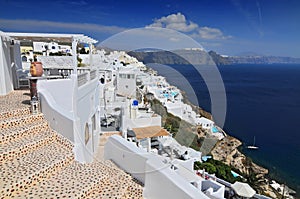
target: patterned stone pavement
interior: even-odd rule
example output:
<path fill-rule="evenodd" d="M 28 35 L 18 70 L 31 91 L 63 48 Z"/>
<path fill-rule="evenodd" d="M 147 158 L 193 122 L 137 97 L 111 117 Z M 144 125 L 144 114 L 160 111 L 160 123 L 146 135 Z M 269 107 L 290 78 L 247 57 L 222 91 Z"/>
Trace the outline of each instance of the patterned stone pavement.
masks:
<path fill-rule="evenodd" d="M 9 95 L 0 97 L 0 168 L 1 172 L 0 179 L 0 198 L 142 198 L 143 187 L 127 173 L 120 169 L 110 161 L 104 161 L 102 158 L 88 164 L 82 164 L 74 160 L 73 148 L 73 144 L 65 138 L 50 128 L 46 120 L 44 119 L 43 114 L 31 115 L 29 107 L 30 94 L 26 89 L 21 91 L 13 91 Z M 99 154 L 104 153 L 100 151 Z"/>

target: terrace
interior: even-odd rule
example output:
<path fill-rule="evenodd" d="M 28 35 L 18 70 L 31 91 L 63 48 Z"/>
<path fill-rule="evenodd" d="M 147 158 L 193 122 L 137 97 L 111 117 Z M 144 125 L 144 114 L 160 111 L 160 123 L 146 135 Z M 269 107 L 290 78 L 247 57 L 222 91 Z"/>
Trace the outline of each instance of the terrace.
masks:
<path fill-rule="evenodd" d="M 57 131 L 74 143 L 75 159 L 81 162 L 91 162 L 98 143 L 98 138 L 100 130 L 99 120 L 100 116 L 98 83 L 99 85 L 99 73 L 95 63 L 93 62 L 92 45 L 98 41 L 81 34 L 58 34 L 36 33 L 6 33 L 6 35 L 16 41 L 39 42 L 46 42 L 67 43 L 71 44 L 72 56 L 37 56 L 37 61 L 43 62 L 44 70 L 44 74 L 40 77 L 35 77 L 27 76 L 30 82 L 31 92 L 31 97 L 36 96 L 40 101 L 40 107 L 45 117 L 49 122 L 51 127 Z M 77 52 L 77 45 L 80 43 L 85 43 L 89 45 L 89 54 L 85 56 L 85 67 L 79 67 L 82 63 L 78 63 Z M 20 80 L 18 74 L 16 79 Z M 45 55 L 48 54 L 46 49 Z M 24 70 L 17 67 L 17 69 Z"/>

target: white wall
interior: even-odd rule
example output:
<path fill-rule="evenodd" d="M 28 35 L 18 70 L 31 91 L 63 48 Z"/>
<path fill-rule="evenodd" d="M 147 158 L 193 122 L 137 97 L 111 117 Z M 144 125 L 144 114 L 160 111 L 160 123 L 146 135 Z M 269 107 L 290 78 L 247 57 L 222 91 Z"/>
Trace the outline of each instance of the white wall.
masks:
<path fill-rule="evenodd" d="M 38 90 L 41 103 L 41 109 L 50 125 L 54 129 L 72 142 L 74 143 L 74 133 L 73 131 L 74 125 L 73 123 L 76 118 L 75 112 L 73 110 L 75 106 L 74 97 L 74 91 L 75 89 L 74 84 L 74 80 L 70 79 L 59 79 L 55 80 L 37 80 L 37 90 Z"/>
<path fill-rule="evenodd" d="M 137 97 L 136 96 L 136 75 L 134 73 L 130 74 L 124 73 L 119 73 L 118 77 L 117 78 L 117 94 L 124 95 L 122 96 L 127 96 L 133 98 Z M 134 75 L 134 78 L 120 78 L 120 75 Z"/>
<path fill-rule="evenodd" d="M 44 48 L 45 43 L 43 42 L 33 42 L 33 48 L 35 52 L 41 52 L 45 51 L 45 46 Z"/>
<path fill-rule="evenodd" d="M 216 197 L 217 198 L 224 198 L 225 188 L 225 186 L 218 183 L 214 181 L 208 180 L 206 180 L 201 182 L 201 188 L 203 191 L 209 189 L 209 188 L 213 188 L 213 192 L 209 195 Z"/>
<path fill-rule="evenodd" d="M 146 172 L 146 177 L 144 195 L 142 195 L 146 198 L 156 199 L 167 198 L 171 198 L 190 199 L 194 198 L 208 199 L 208 197 L 198 189 L 192 185 L 184 179 L 173 170 L 169 167 L 165 167 L 163 163 L 156 159 L 152 159 L 147 162 L 146 170 L 151 172 Z"/>
<path fill-rule="evenodd" d="M 93 155 L 97 149 L 99 137 L 100 129 L 100 121 L 99 116 L 100 112 L 98 111 L 100 107 L 99 94 L 99 85 L 98 78 L 97 78 L 89 82 L 78 88 L 77 105 L 77 115 L 80 119 L 80 144 L 83 148 L 85 160 L 90 163 L 93 159 Z M 88 125 L 89 133 L 89 139 L 87 143 L 85 143 L 85 132 L 86 124 Z M 93 130 L 93 122 L 91 119 L 94 114 L 96 118 L 95 120 L 96 124 L 96 130 Z"/>
<path fill-rule="evenodd" d="M 127 141 L 123 138 L 120 136 L 114 135 L 110 137 L 105 145 L 104 152 L 104 159 L 109 160 L 111 160 L 116 164 L 122 169 L 129 173 L 135 178 L 139 180 L 140 182 L 145 183 L 145 174 L 146 162 L 151 154 L 150 154 L 139 148 L 133 143 Z"/>
<path fill-rule="evenodd" d="M 45 80 L 38 80 L 37 89 L 41 98 L 41 105 L 42 111 L 49 122 L 51 127 L 74 143 L 74 147 L 75 159 L 80 162 L 91 162 L 93 158 L 93 155 L 98 146 L 100 128 L 99 119 L 100 121 L 99 95 L 98 80 L 96 77 L 94 80 L 90 81 L 79 88 L 77 86 L 77 75 L 71 75 L 71 79 Z M 87 125 L 89 138 L 86 144 L 85 135 L 85 129 Z M 95 115 L 96 130 L 93 130 L 93 125 L 92 116 Z"/>
<path fill-rule="evenodd" d="M 20 72 L 23 73 L 24 73 L 23 71 L 21 58 L 20 43 L 19 41 L 14 41 L 14 58 L 13 63 L 14 61 L 12 73 L 14 78 L 14 88 L 17 89 L 19 88 L 19 84 Z"/>
<path fill-rule="evenodd" d="M 13 79 L 11 67 L 12 61 L 10 57 L 11 56 L 11 52 L 10 43 L 11 39 L 10 38 L 5 36 L 0 32 L 0 97 L 1 95 L 5 95 L 7 94 L 13 90 Z"/>
<path fill-rule="evenodd" d="M 127 117 L 124 118 L 125 122 L 124 123 L 124 129 L 131 128 L 136 128 L 152 126 L 161 126 L 161 116 L 157 115 L 159 116 L 147 118 L 141 118 L 131 119 Z"/>
<path fill-rule="evenodd" d="M 47 47 L 48 52 L 55 53 L 61 50 L 57 47 L 59 46 L 58 43 L 54 42 L 33 42 L 33 51 L 36 52 L 41 52 L 46 51 L 46 47 L 44 46 L 48 46 Z M 52 48 L 53 46 L 53 50 Z"/>
<path fill-rule="evenodd" d="M 169 164 L 164 164 L 159 156 L 146 152 L 138 147 L 133 143 L 127 141 L 120 136 L 114 135 L 109 138 L 104 149 L 104 158 L 109 159 L 116 163 L 119 167 L 123 169 L 134 177 L 140 181 L 145 184 L 143 194 L 144 198 L 158 199 L 165 198 L 178 198 L 182 199 L 199 198 L 209 198 L 184 179 L 173 170 L 171 169 Z"/>
<path fill-rule="evenodd" d="M 202 126 L 202 128 L 206 129 L 210 129 L 214 124 L 214 122 L 206 118 L 202 117 L 199 118 L 198 117 L 196 122 L 197 124 Z"/>

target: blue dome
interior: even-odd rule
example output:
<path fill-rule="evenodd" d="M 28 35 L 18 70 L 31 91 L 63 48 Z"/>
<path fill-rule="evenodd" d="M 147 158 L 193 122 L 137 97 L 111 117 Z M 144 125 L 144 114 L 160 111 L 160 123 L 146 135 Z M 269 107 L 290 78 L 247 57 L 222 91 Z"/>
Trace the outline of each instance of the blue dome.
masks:
<path fill-rule="evenodd" d="M 132 105 L 134 106 L 138 106 L 138 100 L 133 100 Z"/>

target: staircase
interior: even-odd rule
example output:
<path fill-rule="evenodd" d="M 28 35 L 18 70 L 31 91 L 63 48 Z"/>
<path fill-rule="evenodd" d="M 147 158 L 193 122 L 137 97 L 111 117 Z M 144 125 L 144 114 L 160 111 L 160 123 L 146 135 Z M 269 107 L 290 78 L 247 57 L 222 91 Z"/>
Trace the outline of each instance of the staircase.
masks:
<path fill-rule="evenodd" d="M 0 198 L 142 198 L 143 187 L 139 184 L 129 175 L 115 165 L 110 161 L 99 160 L 88 164 L 82 164 L 74 160 L 73 147 L 72 143 L 62 136 L 50 128 L 43 114 L 31 115 L 29 109 L 27 91 L 15 91 L 10 94 L 0 98 L 0 168 L 1 172 L 0 181 Z"/>

